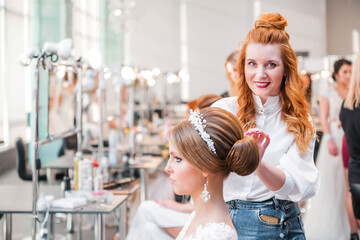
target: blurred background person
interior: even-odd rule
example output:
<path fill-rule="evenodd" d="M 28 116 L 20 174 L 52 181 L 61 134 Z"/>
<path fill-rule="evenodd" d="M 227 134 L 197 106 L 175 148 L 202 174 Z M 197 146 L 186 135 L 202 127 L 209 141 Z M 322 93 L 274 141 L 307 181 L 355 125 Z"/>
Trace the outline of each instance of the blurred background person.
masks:
<path fill-rule="evenodd" d="M 307 101 L 310 105 L 311 108 L 312 106 L 312 91 L 311 74 L 308 72 L 305 71 L 301 72 L 303 83 L 303 87 L 305 96 Z"/>
<path fill-rule="evenodd" d="M 349 199 L 347 199 L 348 206 L 348 211 L 351 211 L 351 206 L 354 210 L 348 213 L 351 217 L 355 216 L 358 222 L 351 222 L 351 239 L 359 239 L 358 233 L 360 214 L 360 55 L 358 55 L 353 67 L 350 85 L 349 92 L 342 106 L 341 105 L 340 119 L 345 133 L 347 149 L 350 159 L 348 166 L 348 179 L 350 187 L 352 202 L 350 206 Z"/>
<path fill-rule="evenodd" d="M 350 226 L 346 208 L 346 186 L 340 151 L 342 144 L 343 132 L 339 118 L 339 114 L 342 102 L 345 98 L 347 94 L 351 73 L 351 62 L 344 59 L 340 59 L 334 63 L 334 72 L 332 76 L 334 83 L 325 88 L 320 98 L 320 119 L 323 136 L 319 151 L 317 158 L 317 166 L 321 175 L 321 185 L 318 193 L 310 202 L 310 209 L 307 210 L 304 221 L 307 237 L 310 239 L 330 239 L 337 240 L 348 239 L 350 234 Z"/>
<path fill-rule="evenodd" d="M 229 82 L 229 90 L 221 94 L 221 97 L 225 98 L 226 97 L 237 96 L 237 88 L 236 84 L 238 79 L 237 66 L 237 61 L 240 52 L 239 49 L 237 49 L 231 53 L 226 60 L 225 65 L 225 70 L 227 78 Z"/>

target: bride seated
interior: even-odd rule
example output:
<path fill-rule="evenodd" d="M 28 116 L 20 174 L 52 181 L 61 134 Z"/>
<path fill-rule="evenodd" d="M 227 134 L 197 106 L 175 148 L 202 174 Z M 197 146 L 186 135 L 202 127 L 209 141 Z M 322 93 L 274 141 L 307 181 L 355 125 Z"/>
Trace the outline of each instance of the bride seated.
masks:
<path fill-rule="evenodd" d="M 168 134 L 170 154 L 170 158 L 165 169 L 173 186 L 176 194 L 181 195 L 190 194 L 193 201 L 195 210 L 190 216 L 187 222 L 176 239 L 179 240 L 203 239 L 212 240 L 234 240 L 238 239 L 235 228 L 231 220 L 229 212 L 223 197 L 223 180 L 228 176 L 231 171 L 243 176 L 248 175 L 255 171 L 260 161 L 260 156 L 266 148 L 269 142 L 268 136 L 260 130 L 256 134 L 252 134 L 252 137 L 244 135 L 243 129 L 239 120 L 231 113 L 219 108 L 214 107 L 196 111 L 191 113 L 189 119 L 183 121 L 170 130 Z M 262 142 L 262 153 L 259 153 L 259 146 Z"/>

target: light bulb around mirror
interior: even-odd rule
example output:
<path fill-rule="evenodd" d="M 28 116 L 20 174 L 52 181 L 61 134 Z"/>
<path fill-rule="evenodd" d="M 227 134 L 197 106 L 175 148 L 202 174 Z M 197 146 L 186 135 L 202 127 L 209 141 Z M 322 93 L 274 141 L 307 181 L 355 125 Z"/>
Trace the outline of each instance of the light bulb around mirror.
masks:
<path fill-rule="evenodd" d="M 117 9 L 114 11 L 114 15 L 117 17 L 121 15 L 122 13 L 123 12 L 119 9 Z"/>
<path fill-rule="evenodd" d="M 321 71 L 320 73 L 321 77 L 325 79 L 329 77 L 330 75 L 329 71 L 323 70 L 325 71 Z"/>
<path fill-rule="evenodd" d="M 162 71 L 158 68 L 156 67 L 152 69 L 152 71 L 155 76 L 159 76 L 161 72 Z"/>
<path fill-rule="evenodd" d="M 45 52 L 49 54 L 49 53 L 52 54 L 50 53 L 56 54 L 58 50 L 59 46 L 59 44 L 58 43 L 50 42 L 45 42 L 44 47 L 43 46 L 42 52 Z"/>
<path fill-rule="evenodd" d="M 19 61 L 21 65 L 26 66 L 30 65 L 30 64 L 32 60 L 32 58 L 28 58 L 25 53 L 22 53 L 19 58 Z"/>
<path fill-rule="evenodd" d="M 59 79 L 63 79 L 65 75 L 65 71 L 59 70 L 58 70 L 56 74 Z"/>
<path fill-rule="evenodd" d="M 156 82 L 155 79 L 151 78 L 147 80 L 148 87 L 149 86 L 154 86 Z"/>
<path fill-rule="evenodd" d="M 109 79 L 110 79 L 112 75 L 111 72 L 108 72 L 104 73 L 104 79 L 108 80 Z"/>
<path fill-rule="evenodd" d="M 171 73 L 168 73 L 166 77 L 168 83 L 170 84 L 175 83 L 178 79 L 178 78 L 175 74 Z"/>
<path fill-rule="evenodd" d="M 27 50 L 27 51 L 20 54 L 19 59 L 21 65 L 26 66 L 30 65 L 31 62 L 34 57 L 38 57 L 39 55 L 39 51 L 35 49 L 31 49 Z"/>
<path fill-rule="evenodd" d="M 121 75 L 125 80 L 130 81 L 131 81 L 135 80 L 136 76 L 135 72 L 133 68 L 129 66 L 124 66 L 121 70 Z"/>
<path fill-rule="evenodd" d="M 179 74 L 180 79 L 184 81 L 189 81 L 190 78 L 189 75 L 186 70 L 185 71 L 184 69 L 180 71 Z"/>
<path fill-rule="evenodd" d="M 61 59 L 66 60 L 68 60 L 71 55 L 72 45 L 72 40 L 70 38 L 66 38 L 66 39 L 61 40 L 58 45 L 58 48 L 57 53 Z"/>
<path fill-rule="evenodd" d="M 69 86 L 70 85 L 68 81 L 63 81 L 63 88 L 68 88 Z"/>
<path fill-rule="evenodd" d="M 101 56 L 98 50 L 94 48 L 93 48 L 89 50 L 87 55 L 88 57 L 88 61 L 90 65 L 93 69 L 98 69 L 101 65 Z"/>
<path fill-rule="evenodd" d="M 86 90 L 90 91 L 91 90 L 95 87 L 95 83 L 94 78 L 96 74 L 95 75 L 95 71 L 91 70 L 87 70 L 85 76 L 85 80 L 84 85 L 85 89 L 83 90 Z"/>
<path fill-rule="evenodd" d="M 153 72 L 149 70 L 144 70 L 140 72 L 140 74 L 144 79 L 148 80 L 152 78 L 153 78 Z"/>

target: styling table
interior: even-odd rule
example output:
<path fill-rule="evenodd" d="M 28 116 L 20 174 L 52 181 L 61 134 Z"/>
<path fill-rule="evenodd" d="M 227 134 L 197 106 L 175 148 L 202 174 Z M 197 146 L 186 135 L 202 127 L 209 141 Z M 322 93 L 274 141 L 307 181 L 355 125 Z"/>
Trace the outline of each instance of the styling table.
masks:
<path fill-rule="evenodd" d="M 0 201 L 0 213 L 4 214 L 3 218 L 3 239 L 10 240 L 12 237 L 12 214 L 32 214 L 32 185 L 0 185 L 0 192 L 6 194 L 6 197 L 2 197 Z M 126 202 L 128 195 L 114 195 L 111 203 L 89 203 L 81 207 L 72 209 L 56 208 L 50 207 L 49 214 L 61 213 L 78 214 L 92 214 L 96 215 L 95 219 L 94 234 L 94 239 L 99 240 L 105 240 L 105 223 L 104 214 L 108 214 L 114 211 L 115 209 L 120 208 L 120 213 L 122 212 L 121 205 Z M 62 197 L 62 192 L 60 186 L 48 185 L 39 185 L 39 192 L 48 195 L 53 195 L 56 199 Z M 119 233 L 120 235 L 123 218 L 121 214 L 120 214 Z M 50 220 L 48 220 L 48 228 L 51 228 Z M 48 234 L 49 239 L 50 234 Z"/>
<path fill-rule="evenodd" d="M 162 157 L 156 157 L 148 155 L 144 155 L 146 156 L 136 157 L 134 164 L 130 164 L 128 168 L 135 169 L 139 169 L 140 173 L 140 182 L 141 202 L 145 201 L 147 198 L 147 187 L 149 172 L 149 170 L 155 170 L 159 168 L 164 161 Z M 58 169 L 73 169 L 74 167 L 73 156 L 63 156 L 55 160 L 49 162 L 42 165 L 42 168 L 46 169 L 47 175 L 47 179 L 52 179 L 49 181 L 50 185 L 54 183 L 54 174 L 53 170 Z M 110 166 L 110 168 L 119 169 L 124 169 L 124 165 L 116 165 L 114 166 Z"/>

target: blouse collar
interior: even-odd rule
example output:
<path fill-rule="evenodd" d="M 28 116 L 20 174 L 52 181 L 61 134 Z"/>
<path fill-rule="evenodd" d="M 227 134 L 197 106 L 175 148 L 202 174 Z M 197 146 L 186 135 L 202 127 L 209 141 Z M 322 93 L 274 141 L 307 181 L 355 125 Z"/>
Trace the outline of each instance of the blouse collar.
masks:
<path fill-rule="evenodd" d="M 269 96 L 265 104 L 262 104 L 261 100 L 259 96 L 253 94 L 253 97 L 255 101 L 255 105 L 256 113 L 262 115 L 264 115 L 275 112 L 279 110 L 281 106 L 280 101 L 281 103 L 280 96 L 281 95 L 273 96 Z"/>

